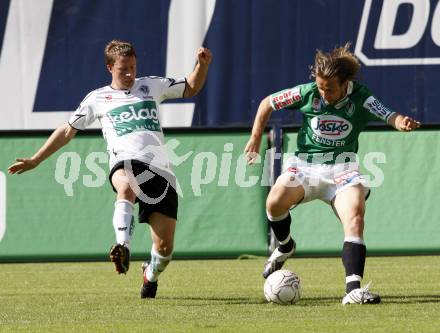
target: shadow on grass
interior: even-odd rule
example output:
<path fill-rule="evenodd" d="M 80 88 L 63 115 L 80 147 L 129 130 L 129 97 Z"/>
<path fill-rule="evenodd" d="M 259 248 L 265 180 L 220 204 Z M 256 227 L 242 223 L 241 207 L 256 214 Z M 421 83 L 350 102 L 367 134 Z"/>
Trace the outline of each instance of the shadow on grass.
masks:
<path fill-rule="evenodd" d="M 382 304 L 406 304 L 429 303 L 440 303 L 440 295 L 410 295 L 406 296 L 402 295 L 381 295 Z M 304 297 L 300 299 L 302 300 L 304 306 L 319 305 L 333 304 L 336 302 L 341 302 L 342 298 L 340 297 Z M 299 302 L 298 305 L 302 305 Z"/>
<path fill-rule="evenodd" d="M 194 305 L 206 306 L 208 302 L 216 305 L 225 304 L 253 304 L 255 305 L 268 303 L 263 298 L 259 299 L 242 297 L 202 297 L 204 296 L 196 297 L 187 297 L 184 296 L 180 297 L 159 297 L 164 300 L 201 302 L 199 304 L 191 304 Z M 407 296 L 399 295 L 382 295 L 382 304 L 411 304 L 434 303 L 440 303 L 440 295 L 411 295 Z M 332 306 L 341 302 L 342 298 L 335 296 L 330 297 L 302 297 L 300 302 L 297 303 L 296 306 Z"/>
<path fill-rule="evenodd" d="M 263 298 L 259 298 L 233 297 L 202 297 L 204 296 L 196 297 L 193 296 L 189 297 L 184 296 L 180 297 L 167 297 L 165 296 L 160 298 L 164 300 L 181 301 L 186 301 L 199 302 L 201 303 L 196 305 L 204 306 L 210 303 L 217 305 L 224 304 L 243 304 L 243 305 L 247 304 L 252 305 L 265 304 L 269 303 Z M 333 305 L 341 301 L 341 297 L 316 297 L 314 298 L 301 298 L 301 301 L 296 304 L 296 306 L 320 306 Z"/>
<path fill-rule="evenodd" d="M 295 305 L 300 306 L 333 306 L 336 302 L 336 304 L 341 302 L 342 298 L 337 296 L 332 296 L 330 297 L 301 297 L 301 300 Z"/>
<path fill-rule="evenodd" d="M 407 296 L 399 295 L 384 295 L 382 298 L 383 303 L 405 304 L 406 303 L 440 303 L 440 295 L 411 295 Z"/>
<path fill-rule="evenodd" d="M 191 296 L 173 297 L 169 297 L 163 296 L 165 297 L 159 297 L 164 300 L 172 300 L 179 301 L 177 300 L 188 301 L 200 301 L 201 305 L 205 306 L 207 302 L 212 302 L 217 305 L 222 304 L 262 304 L 267 302 L 263 299 L 259 299 L 242 297 L 202 297 L 204 296 L 197 297 Z"/>

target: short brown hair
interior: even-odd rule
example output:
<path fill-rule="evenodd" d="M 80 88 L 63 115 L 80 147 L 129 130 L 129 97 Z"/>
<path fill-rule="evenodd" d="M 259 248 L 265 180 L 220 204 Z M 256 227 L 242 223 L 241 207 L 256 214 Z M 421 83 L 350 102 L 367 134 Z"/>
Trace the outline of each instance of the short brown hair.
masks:
<path fill-rule="evenodd" d="M 342 84 L 343 83 L 348 80 L 353 80 L 361 67 L 360 63 L 357 57 L 349 50 L 351 43 L 347 42 L 344 46 L 335 48 L 331 51 L 327 53 L 322 52 L 321 50 L 317 50 L 315 58 L 315 64 L 310 67 L 311 73 L 311 77 L 319 76 L 326 79 L 337 76 Z"/>
<path fill-rule="evenodd" d="M 118 56 L 131 56 L 136 57 L 136 53 L 134 48 L 132 44 L 131 43 L 119 40 L 111 40 L 106 46 L 104 51 L 105 57 L 105 61 L 106 65 L 113 65 L 115 62 Z"/>

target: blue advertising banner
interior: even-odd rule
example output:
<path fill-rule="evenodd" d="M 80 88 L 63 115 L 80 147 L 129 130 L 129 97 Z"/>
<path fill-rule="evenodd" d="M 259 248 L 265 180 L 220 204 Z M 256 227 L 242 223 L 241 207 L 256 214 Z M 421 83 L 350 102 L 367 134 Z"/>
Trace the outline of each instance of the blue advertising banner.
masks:
<path fill-rule="evenodd" d="M 413 117 L 424 123 L 440 123 L 440 114 L 434 106 L 439 94 L 435 81 L 440 75 L 440 0 L 335 0 L 331 1 L 311 0 L 294 1 L 284 0 L 130 0 L 122 2 L 99 0 L 5 0 L 0 2 L 0 76 L 4 78 L 0 84 L 0 97 L 2 101 L 0 129 L 45 129 L 57 127 L 77 106 L 89 91 L 109 83 L 110 77 L 104 65 L 103 50 L 107 42 L 115 38 L 132 41 L 138 52 L 138 76 L 149 75 L 180 77 L 189 74 L 195 63 L 195 53 L 198 46 L 203 45 L 211 49 L 214 54 L 206 86 L 196 98 L 163 104 L 161 122 L 164 127 L 215 126 L 247 126 L 252 124 L 260 100 L 269 94 L 310 80 L 309 65 L 313 63 L 316 49 L 329 50 L 348 41 L 352 41 L 352 49 L 362 62 L 361 80 L 390 108 Z M 281 112 L 273 115 L 271 123 L 290 125 L 300 122 L 300 115 L 293 112 Z"/>

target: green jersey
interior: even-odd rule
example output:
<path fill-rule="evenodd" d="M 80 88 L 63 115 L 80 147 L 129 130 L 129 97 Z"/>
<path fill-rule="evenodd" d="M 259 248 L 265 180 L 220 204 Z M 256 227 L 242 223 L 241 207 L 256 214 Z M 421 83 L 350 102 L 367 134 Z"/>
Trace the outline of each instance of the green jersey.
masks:
<path fill-rule="evenodd" d="M 318 156 L 325 156 L 322 163 L 334 163 L 341 153 L 356 153 L 358 149 L 358 138 L 360 133 L 366 126 L 369 121 L 381 120 L 387 123 L 393 112 L 386 107 L 363 85 L 354 81 L 348 83 L 347 95 L 335 105 L 328 105 L 321 97 L 315 82 L 304 84 L 275 93 L 270 96 L 270 102 L 273 110 L 288 109 L 298 109 L 303 115 L 303 123 L 298 133 L 297 142 L 298 149 L 294 154 L 301 157 L 306 157 L 309 162 L 316 161 Z"/>

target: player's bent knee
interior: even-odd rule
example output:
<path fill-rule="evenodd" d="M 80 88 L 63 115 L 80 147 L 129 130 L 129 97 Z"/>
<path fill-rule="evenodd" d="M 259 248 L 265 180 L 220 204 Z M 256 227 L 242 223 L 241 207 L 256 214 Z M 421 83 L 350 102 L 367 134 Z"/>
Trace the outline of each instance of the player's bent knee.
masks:
<path fill-rule="evenodd" d="M 273 216 L 279 216 L 284 214 L 293 206 L 299 203 L 304 197 L 304 192 L 302 189 L 298 190 L 287 189 L 281 186 L 273 188 L 270 192 L 266 200 L 266 208 L 267 212 Z"/>
<path fill-rule="evenodd" d="M 278 177 L 275 186 L 281 186 L 285 188 L 295 188 L 302 187 L 302 180 L 291 174 L 292 173 L 285 172 Z"/>
<path fill-rule="evenodd" d="M 269 195 L 266 200 L 266 209 L 270 214 L 272 211 L 272 210 L 276 209 L 278 205 L 278 199 L 271 195 Z"/>
<path fill-rule="evenodd" d="M 136 195 L 130 185 L 123 169 L 118 169 L 113 175 L 111 181 L 113 186 L 117 193 L 118 197 L 118 199 L 123 199 L 128 200 L 132 202 L 134 202 L 136 198 Z"/>
<path fill-rule="evenodd" d="M 130 186 L 120 186 L 116 188 L 119 200 L 120 199 L 125 199 L 130 201 L 133 202 L 136 200 L 136 195 L 132 189 L 131 190 Z"/>
<path fill-rule="evenodd" d="M 282 200 L 284 196 L 285 190 L 282 185 L 276 185 L 272 187 L 266 200 L 266 205 L 274 206 L 279 205 L 279 204 Z"/>
<path fill-rule="evenodd" d="M 269 197 L 266 201 L 266 212 L 272 216 L 279 216 L 285 214 L 288 210 L 288 206 L 282 204 L 277 198 Z"/>

